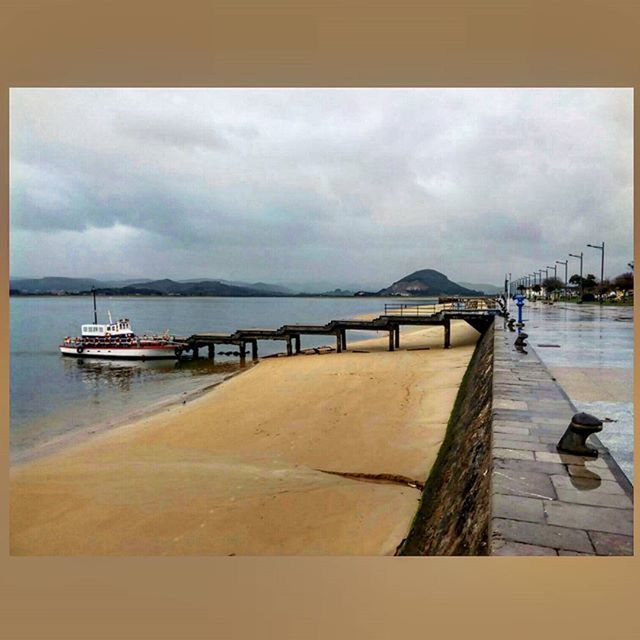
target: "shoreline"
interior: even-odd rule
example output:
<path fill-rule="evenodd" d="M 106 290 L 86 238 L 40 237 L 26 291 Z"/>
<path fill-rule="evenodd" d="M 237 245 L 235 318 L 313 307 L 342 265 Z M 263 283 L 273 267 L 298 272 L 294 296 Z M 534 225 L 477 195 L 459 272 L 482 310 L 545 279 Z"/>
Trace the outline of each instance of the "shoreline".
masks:
<path fill-rule="evenodd" d="M 228 380 L 244 372 L 244 369 L 224 375 L 222 379 L 215 382 L 208 381 L 204 384 L 190 391 L 178 392 L 172 392 L 162 399 L 131 410 L 124 414 L 102 420 L 96 424 L 73 431 L 55 436 L 50 440 L 45 441 L 19 451 L 11 452 L 9 464 L 11 469 L 66 450 L 91 439 L 95 436 L 159 414 L 180 404 L 188 403 L 206 394 Z M 258 363 L 248 365 L 247 369 Z"/>
<path fill-rule="evenodd" d="M 351 343 L 355 351 L 325 356 L 266 359 L 199 394 L 184 405 L 179 400 L 166 410 L 93 434 L 81 442 L 11 468 L 11 553 L 19 555 L 301 555 L 392 555 L 410 527 L 420 499 L 419 487 L 424 482 L 437 455 L 460 383 L 475 347 L 478 334 L 462 321 L 453 327 L 453 350 L 441 349 L 441 329 L 436 326 L 405 333 L 401 350 L 387 353 L 385 336 Z"/>
<path fill-rule="evenodd" d="M 264 360 L 283 358 L 288 355 L 283 351 L 262 357 L 255 363 L 248 361 L 246 367 L 225 375 L 221 379 L 214 382 L 207 381 L 193 390 L 181 392 L 172 392 L 162 399 L 144 405 L 112 418 L 106 418 L 93 425 L 58 435 L 50 439 L 18 451 L 10 452 L 9 459 L 10 469 L 50 456 L 91 440 L 95 436 L 152 417 L 181 404 L 188 403 L 208 393 L 228 380 L 247 371 Z M 302 350 L 300 355 L 326 355 L 335 351 L 335 347 L 327 344 L 316 347 L 310 347 Z M 366 346 L 367 342 L 379 340 L 379 338 L 368 338 L 351 342 L 348 350 L 355 353 L 362 352 L 358 347 Z M 408 334 L 420 330 L 420 327 L 407 327 L 404 332 Z M 367 314 L 362 316 L 355 316 L 354 319 L 368 319 L 379 314 Z M 323 351 L 311 353 L 316 349 Z"/>

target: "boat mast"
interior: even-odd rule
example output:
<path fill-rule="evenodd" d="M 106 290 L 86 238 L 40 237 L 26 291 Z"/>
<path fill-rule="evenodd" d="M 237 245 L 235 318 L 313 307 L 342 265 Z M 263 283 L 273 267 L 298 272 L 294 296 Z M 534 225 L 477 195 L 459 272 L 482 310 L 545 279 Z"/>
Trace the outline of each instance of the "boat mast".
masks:
<path fill-rule="evenodd" d="M 96 294 L 95 287 L 92 286 L 92 289 L 91 289 L 93 297 L 94 318 L 94 324 L 97 324 L 97 318 L 96 299 Z"/>

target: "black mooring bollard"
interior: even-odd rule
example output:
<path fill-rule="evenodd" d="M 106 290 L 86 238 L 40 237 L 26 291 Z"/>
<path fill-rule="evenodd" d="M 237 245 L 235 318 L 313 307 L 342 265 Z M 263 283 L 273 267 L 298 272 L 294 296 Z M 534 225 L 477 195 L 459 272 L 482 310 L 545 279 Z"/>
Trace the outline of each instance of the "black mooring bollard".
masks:
<path fill-rule="evenodd" d="M 574 415 L 566 431 L 556 446 L 557 450 L 565 453 L 593 457 L 598 457 L 598 451 L 591 447 L 587 446 L 586 441 L 589 436 L 602 430 L 602 421 L 592 415 L 580 412 Z"/>
<path fill-rule="evenodd" d="M 514 342 L 514 347 L 519 351 L 526 354 L 525 348 L 527 345 L 526 340 L 528 337 L 527 333 L 521 331 L 517 336 Z"/>

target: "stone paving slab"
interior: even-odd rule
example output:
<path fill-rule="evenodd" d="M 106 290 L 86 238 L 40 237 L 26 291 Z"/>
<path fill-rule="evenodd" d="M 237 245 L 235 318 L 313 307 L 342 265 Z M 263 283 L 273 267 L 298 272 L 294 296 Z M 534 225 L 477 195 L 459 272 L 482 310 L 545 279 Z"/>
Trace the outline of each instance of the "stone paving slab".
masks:
<path fill-rule="evenodd" d="M 494 470 L 507 469 L 515 471 L 531 471 L 550 475 L 566 473 L 566 469 L 563 465 L 552 463 L 548 463 L 537 461 L 531 461 L 513 460 L 494 458 Z"/>
<path fill-rule="evenodd" d="M 539 451 L 549 451 L 549 445 L 531 440 L 526 441 L 524 440 L 514 440 L 499 437 L 499 434 L 495 434 L 494 439 L 494 447 L 496 447 L 520 450 L 532 452 Z"/>
<path fill-rule="evenodd" d="M 496 494 L 492 496 L 492 515 L 498 518 L 502 518 L 532 522 L 545 523 L 545 514 L 543 506 L 543 501 L 539 499 L 510 495 Z"/>
<path fill-rule="evenodd" d="M 492 509 L 490 550 L 492 555 L 633 555 L 633 491 L 608 451 L 597 438 L 591 437 L 589 441 L 599 452 L 597 459 L 557 452 L 556 445 L 577 410 L 529 344 L 525 355 L 512 348 L 516 334 L 505 329 L 501 319 L 495 322 L 492 427 Z"/>
<path fill-rule="evenodd" d="M 501 541 L 496 547 L 492 555 L 497 556 L 555 556 L 560 555 L 553 548 L 508 541 Z M 575 555 L 587 555 L 566 551 L 562 554 Z"/>
<path fill-rule="evenodd" d="M 549 501 L 544 506 L 548 522 L 553 525 L 591 530 L 629 535 L 633 535 L 633 522 L 632 511 L 623 509 L 597 507 L 558 501 Z"/>
<path fill-rule="evenodd" d="M 492 489 L 493 493 L 540 498 L 551 500 L 556 499 L 556 493 L 552 483 L 548 474 L 531 471 L 520 470 L 516 471 L 509 469 L 500 468 L 502 469 L 494 469 L 492 476 Z M 495 455 L 501 455 L 498 449 L 494 449 Z"/>
<path fill-rule="evenodd" d="M 496 457 L 503 458 L 507 458 L 525 460 L 534 460 L 534 451 L 523 451 L 515 449 L 507 448 L 501 448 L 495 447 L 493 451 Z"/>
<path fill-rule="evenodd" d="M 508 519 L 492 518 L 492 535 L 507 541 L 518 542 L 552 548 L 557 550 L 564 549 L 594 554 L 594 550 L 586 531 L 580 529 L 525 522 Z"/>
<path fill-rule="evenodd" d="M 633 538 L 629 536 L 591 531 L 588 531 L 589 535 L 596 550 L 599 555 L 633 555 Z"/>

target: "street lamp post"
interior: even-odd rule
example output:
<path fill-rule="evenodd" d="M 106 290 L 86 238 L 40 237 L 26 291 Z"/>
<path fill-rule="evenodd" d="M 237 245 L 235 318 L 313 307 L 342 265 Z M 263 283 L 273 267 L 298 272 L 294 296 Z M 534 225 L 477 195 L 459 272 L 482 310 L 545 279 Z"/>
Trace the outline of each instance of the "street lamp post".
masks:
<path fill-rule="evenodd" d="M 587 246 L 593 248 L 597 249 L 601 251 L 601 275 L 600 282 L 602 286 L 604 279 L 604 250 L 605 244 L 603 240 L 602 245 L 587 244 Z M 601 305 L 603 301 L 603 295 L 601 292 L 600 300 Z"/>
<path fill-rule="evenodd" d="M 553 269 L 554 273 L 554 280 L 557 280 L 557 267 L 556 265 L 550 266 L 547 265 L 547 270 Z"/>
<path fill-rule="evenodd" d="M 583 272 L 583 252 L 582 252 L 578 255 L 569 253 L 569 256 L 572 257 L 578 258 L 580 261 L 580 276 L 579 289 L 580 301 L 582 300 L 583 288 L 583 281 L 582 283 L 583 277 L 582 278 Z"/>
<path fill-rule="evenodd" d="M 540 271 L 541 279 L 541 284 L 548 279 L 549 276 L 547 268 L 543 268 L 538 271 Z M 545 272 L 545 279 L 543 282 L 542 277 L 542 272 Z M 548 292 L 549 291 L 545 290 L 545 296 L 548 300 Z"/>
<path fill-rule="evenodd" d="M 565 268 L 565 298 L 567 294 L 568 281 L 567 283 L 568 273 L 568 260 L 561 261 L 557 260 L 556 261 L 557 264 L 563 264 Z"/>

